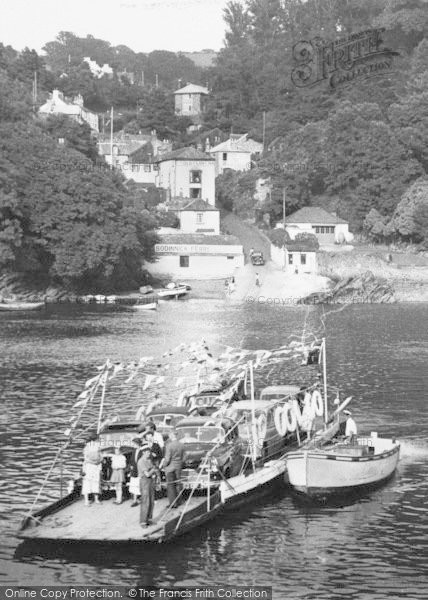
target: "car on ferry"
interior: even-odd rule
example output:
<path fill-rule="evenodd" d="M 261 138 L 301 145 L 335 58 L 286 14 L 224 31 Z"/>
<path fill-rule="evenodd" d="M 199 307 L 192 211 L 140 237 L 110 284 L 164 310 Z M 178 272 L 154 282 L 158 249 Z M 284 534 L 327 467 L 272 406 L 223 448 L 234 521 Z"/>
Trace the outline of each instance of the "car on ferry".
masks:
<path fill-rule="evenodd" d="M 182 407 L 171 405 L 161 405 L 153 408 L 145 415 L 145 418 L 151 421 L 155 424 L 157 431 L 163 435 L 167 434 L 172 430 L 185 418 L 189 415 L 189 409 L 186 407 Z"/>
<path fill-rule="evenodd" d="M 177 438 L 185 446 L 185 455 L 182 473 L 183 486 L 189 488 L 196 484 L 196 487 L 203 488 L 239 474 L 247 462 L 246 453 L 247 444 L 239 436 L 237 427 L 234 421 L 227 417 L 203 417 L 199 416 L 183 419 L 176 427 Z M 211 477 L 208 482 L 208 473 Z"/>
<path fill-rule="evenodd" d="M 278 432 L 275 421 L 275 410 L 286 403 L 273 403 L 268 399 L 263 400 L 247 400 L 234 403 L 229 406 L 225 415 L 231 418 L 237 423 L 239 437 L 247 442 L 248 452 L 248 456 L 254 455 L 257 460 L 264 462 L 278 457 L 283 454 L 286 447 L 296 439 L 296 434 L 290 433 L 284 436 Z M 255 445 L 253 441 L 255 438 Z"/>
<path fill-rule="evenodd" d="M 187 397 L 185 406 L 189 409 L 189 414 L 204 416 L 211 416 L 223 407 L 231 403 L 239 400 L 245 397 L 244 388 L 244 381 L 240 380 L 237 386 L 236 382 L 221 384 L 201 389 L 199 392 Z"/>
<path fill-rule="evenodd" d="M 283 401 L 295 398 L 301 391 L 301 388 L 296 385 L 286 384 L 284 385 L 274 385 L 263 388 L 260 394 L 260 400 L 263 401 L 267 400 L 271 402 Z"/>

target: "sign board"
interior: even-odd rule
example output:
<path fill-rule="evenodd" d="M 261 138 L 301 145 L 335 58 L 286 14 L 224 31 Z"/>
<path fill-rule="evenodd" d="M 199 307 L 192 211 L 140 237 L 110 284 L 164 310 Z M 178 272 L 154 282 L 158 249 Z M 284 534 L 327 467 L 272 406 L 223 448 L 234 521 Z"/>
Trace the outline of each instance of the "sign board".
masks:
<path fill-rule="evenodd" d="M 242 247 L 238 245 L 210 245 L 168 244 L 155 244 L 155 252 L 158 254 L 180 254 L 187 255 L 192 254 L 223 255 L 242 254 Z"/>

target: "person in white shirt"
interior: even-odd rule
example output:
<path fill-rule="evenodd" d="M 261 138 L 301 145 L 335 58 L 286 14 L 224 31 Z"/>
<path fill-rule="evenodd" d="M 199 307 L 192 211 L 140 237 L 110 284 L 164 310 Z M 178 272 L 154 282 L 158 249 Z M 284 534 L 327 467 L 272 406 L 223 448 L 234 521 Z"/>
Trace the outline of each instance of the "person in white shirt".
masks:
<path fill-rule="evenodd" d="M 356 437 L 357 434 L 357 426 L 355 420 L 351 417 L 352 413 L 349 411 L 345 410 L 344 412 L 348 417 L 346 421 L 345 436 L 350 441 L 352 441 L 355 435 Z"/>
<path fill-rule="evenodd" d="M 161 449 L 163 451 L 165 443 L 162 434 L 156 431 L 156 425 L 151 421 L 149 421 L 146 425 L 144 434 L 143 435 L 148 432 L 152 432 L 153 434 L 153 441 L 157 443 Z"/>

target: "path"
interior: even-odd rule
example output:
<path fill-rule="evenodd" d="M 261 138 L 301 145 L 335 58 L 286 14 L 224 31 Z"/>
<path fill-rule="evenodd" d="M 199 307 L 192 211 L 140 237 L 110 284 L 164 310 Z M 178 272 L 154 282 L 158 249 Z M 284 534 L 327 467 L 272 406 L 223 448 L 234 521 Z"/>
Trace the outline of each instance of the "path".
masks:
<path fill-rule="evenodd" d="M 273 263 L 270 259 L 270 244 L 256 227 L 243 221 L 233 213 L 223 213 L 222 218 L 222 229 L 239 238 L 243 246 L 247 261 L 244 267 L 236 270 L 235 279 L 236 291 L 229 297 L 230 301 L 274 305 L 295 305 L 297 299 L 305 297 L 314 292 L 324 291 L 328 289 L 330 280 L 322 276 L 301 274 L 287 274 Z M 251 247 L 256 251 L 262 251 L 266 262 L 264 266 L 253 266 L 249 260 L 249 251 Z M 261 286 L 256 285 L 257 274 Z"/>

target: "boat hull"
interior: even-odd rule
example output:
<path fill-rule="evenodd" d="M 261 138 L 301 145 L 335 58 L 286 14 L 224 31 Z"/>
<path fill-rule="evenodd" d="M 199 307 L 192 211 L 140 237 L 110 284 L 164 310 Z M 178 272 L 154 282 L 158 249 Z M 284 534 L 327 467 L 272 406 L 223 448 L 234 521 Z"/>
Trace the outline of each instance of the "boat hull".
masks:
<path fill-rule="evenodd" d="M 45 306 L 45 302 L 17 302 L 15 303 L 0 303 L 0 311 L 29 311 L 40 310 Z"/>
<path fill-rule="evenodd" d="M 157 302 L 150 302 L 152 303 L 138 304 L 132 305 L 132 309 L 137 311 L 144 310 L 156 310 L 157 308 Z"/>
<path fill-rule="evenodd" d="M 307 451 L 291 453 L 287 458 L 287 468 L 289 483 L 296 491 L 314 498 L 345 494 L 380 485 L 391 477 L 395 471 L 399 458 L 400 445 L 390 440 L 382 440 L 391 444 L 384 444 L 384 448 L 371 454 L 359 455 L 329 451 Z"/>

